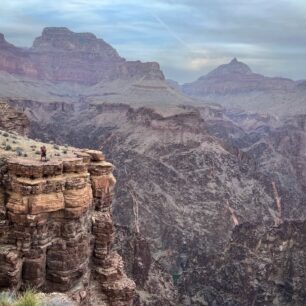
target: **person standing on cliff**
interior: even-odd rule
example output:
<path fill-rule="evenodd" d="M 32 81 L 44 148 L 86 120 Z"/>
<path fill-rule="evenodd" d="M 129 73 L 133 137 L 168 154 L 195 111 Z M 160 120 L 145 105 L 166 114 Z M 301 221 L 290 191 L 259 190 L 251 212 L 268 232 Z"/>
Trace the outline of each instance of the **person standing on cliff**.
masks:
<path fill-rule="evenodd" d="M 44 158 L 44 161 L 47 161 L 47 156 L 46 158 L 47 154 L 47 150 L 45 146 L 44 145 L 40 148 L 41 152 L 41 160 L 42 162 Z"/>

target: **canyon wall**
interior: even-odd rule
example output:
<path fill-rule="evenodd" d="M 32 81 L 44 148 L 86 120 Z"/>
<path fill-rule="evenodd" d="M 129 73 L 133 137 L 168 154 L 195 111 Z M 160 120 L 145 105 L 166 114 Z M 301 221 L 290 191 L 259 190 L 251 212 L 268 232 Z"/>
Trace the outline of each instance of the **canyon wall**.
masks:
<path fill-rule="evenodd" d="M 189 268 L 184 271 L 179 281 L 178 287 L 183 294 L 181 304 L 199 306 L 210 305 L 245 306 L 253 305 L 272 306 L 286 306 L 290 305 L 297 306 L 305 305 L 306 297 L 306 225 L 305 221 L 286 221 L 278 226 L 266 228 L 259 224 L 252 224 L 247 222 L 236 227 L 233 232 L 231 240 L 223 252 L 215 256 L 203 257 L 201 266 L 195 266 L 190 261 Z"/>
<path fill-rule="evenodd" d="M 166 117 L 151 109 L 141 108 L 136 109 L 124 104 L 103 104 L 84 107 L 81 115 L 71 111 L 54 113 L 52 122 L 36 122 L 37 126 L 34 136 L 59 142 L 69 142 L 77 146 L 101 147 L 116 166 L 118 173 L 118 182 L 114 207 L 114 218 L 119 225 L 121 238 L 117 245 L 127 263 L 129 273 L 137 282 L 142 305 L 170 305 L 174 304 L 189 305 L 187 300 L 204 306 L 208 303 L 203 297 L 197 302 L 197 295 L 205 295 L 201 289 L 203 281 L 201 275 L 210 263 L 207 258 L 218 257 L 229 247 L 232 237 L 232 231 L 248 222 L 269 230 L 291 220 L 304 220 L 306 215 L 305 206 L 305 119 L 303 115 L 291 117 L 282 122 L 272 116 L 225 110 L 218 106 L 193 107 L 184 105 L 180 114 Z M 185 299 L 180 303 L 175 300 L 177 287 L 165 281 L 166 277 L 154 270 L 156 266 L 161 267 L 165 275 L 179 277 L 180 295 Z M 222 284 L 215 284 L 213 271 L 209 269 L 211 277 L 209 286 L 213 292 L 226 282 L 226 276 L 216 276 Z M 138 251 L 137 239 L 129 239 L 132 235 L 145 237 L 149 246 L 149 251 L 142 245 L 142 252 Z M 275 282 L 268 282 L 264 289 L 263 296 L 276 288 Z M 288 249 L 281 258 L 281 265 L 286 264 L 285 259 L 295 256 Z M 213 302 L 230 299 L 224 293 Z M 298 299 L 303 300 L 301 291 L 295 289 Z M 258 255 L 263 261 L 266 255 L 260 251 Z M 255 282 L 252 272 L 247 276 Z M 143 278 L 138 277 L 140 266 Z M 219 266 L 227 266 L 226 259 Z M 240 282 L 237 278 L 234 283 L 239 286 Z M 247 299 L 244 294 L 241 304 Z M 295 305 L 294 300 L 286 305 Z M 131 234 L 124 230 L 127 226 Z M 161 293 L 158 300 L 156 292 Z M 253 260 L 248 255 L 246 260 Z M 293 276 L 301 277 L 293 272 Z M 267 257 L 272 258 L 271 252 Z"/>
<path fill-rule="evenodd" d="M 41 162 L 24 158 L 13 158 L 1 161 L 0 196 L 0 288 L 14 290 L 32 287 L 47 292 L 60 291 L 72 296 L 79 303 L 86 305 L 132 305 L 135 285 L 124 273 L 122 259 L 112 248 L 114 232 L 111 209 L 114 185 L 116 181 L 112 173 L 114 167 L 106 161 L 100 151 L 89 151 L 85 152 L 77 151 L 75 158 L 70 158 Z"/>

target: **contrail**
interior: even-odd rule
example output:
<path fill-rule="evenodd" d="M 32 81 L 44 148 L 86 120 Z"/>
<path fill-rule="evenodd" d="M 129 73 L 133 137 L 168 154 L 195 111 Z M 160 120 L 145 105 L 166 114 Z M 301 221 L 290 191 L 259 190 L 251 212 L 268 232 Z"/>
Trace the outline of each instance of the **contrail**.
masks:
<path fill-rule="evenodd" d="M 151 12 L 150 11 L 151 16 L 164 28 L 167 32 L 181 44 L 186 48 L 191 51 L 192 51 L 191 49 L 185 41 L 180 38 L 182 37 L 180 37 L 174 32 L 172 30 L 168 25 L 155 14 Z"/>

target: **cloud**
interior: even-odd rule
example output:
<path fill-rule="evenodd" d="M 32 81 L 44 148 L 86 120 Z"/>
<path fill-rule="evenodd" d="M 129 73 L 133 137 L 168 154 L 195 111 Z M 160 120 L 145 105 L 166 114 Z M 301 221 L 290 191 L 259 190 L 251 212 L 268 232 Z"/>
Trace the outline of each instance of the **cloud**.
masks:
<path fill-rule="evenodd" d="M 76 32 L 92 32 L 113 45 L 123 57 L 148 61 L 159 61 L 167 76 L 182 81 L 191 81 L 218 65 L 227 61 L 236 56 L 241 60 L 251 65 L 253 70 L 263 74 L 288 76 L 294 78 L 306 78 L 304 70 L 306 63 L 306 35 L 304 30 L 306 26 L 306 2 L 302 0 L 159 0 L 152 1 L 134 0 L 67 0 L 63 1 L 45 0 L 1 0 L 0 31 L 4 33 L 9 41 L 21 46 L 31 46 L 33 39 L 40 34 L 44 26 L 66 26 Z"/>

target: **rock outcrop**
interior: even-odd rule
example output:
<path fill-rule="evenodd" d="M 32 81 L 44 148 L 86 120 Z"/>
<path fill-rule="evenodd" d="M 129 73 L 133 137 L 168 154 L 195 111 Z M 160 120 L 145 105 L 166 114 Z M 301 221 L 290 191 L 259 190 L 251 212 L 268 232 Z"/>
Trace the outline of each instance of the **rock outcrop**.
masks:
<path fill-rule="evenodd" d="M 106 162 L 101 152 L 95 151 L 78 152 L 76 157 L 49 161 L 44 163 L 29 159 L 21 158 L 14 158 L 2 162 L 1 170 L 0 235 L 0 288 L 7 288 L 16 290 L 31 287 L 48 292 L 58 291 L 67 293 L 80 303 L 86 305 L 131 305 L 134 293 L 135 285 L 124 273 L 122 259 L 112 248 L 114 233 L 111 209 L 113 187 L 116 181 L 112 173 L 113 167 L 110 163 Z"/>
<path fill-rule="evenodd" d="M 22 135 L 24 135 L 28 134 L 30 126 L 30 123 L 27 117 L 24 113 L 16 111 L 15 109 L 5 102 L 4 101 L 0 101 L 0 129 L 5 130 L 9 132 L 16 132 Z"/>

